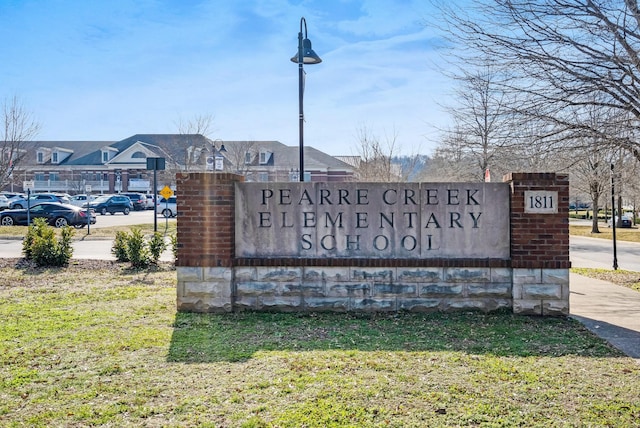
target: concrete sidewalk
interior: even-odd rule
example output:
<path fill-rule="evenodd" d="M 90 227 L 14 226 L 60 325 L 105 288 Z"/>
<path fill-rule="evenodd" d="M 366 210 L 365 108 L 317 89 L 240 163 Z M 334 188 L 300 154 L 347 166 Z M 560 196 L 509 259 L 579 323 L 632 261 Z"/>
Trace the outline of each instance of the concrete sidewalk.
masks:
<path fill-rule="evenodd" d="M 585 327 L 640 363 L 640 292 L 608 282 L 570 273 L 570 315 L 585 325 Z"/>

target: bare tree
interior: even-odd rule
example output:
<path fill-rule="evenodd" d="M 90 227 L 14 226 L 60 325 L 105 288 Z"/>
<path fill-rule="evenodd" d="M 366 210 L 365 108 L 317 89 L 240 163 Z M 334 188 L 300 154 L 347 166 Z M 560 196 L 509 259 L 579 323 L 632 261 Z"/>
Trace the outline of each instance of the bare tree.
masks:
<path fill-rule="evenodd" d="M 470 155 L 466 149 L 466 142 L 464 133 L 457 128 L 455 128 L 443 134 L 443 140 L 434 150 L 429 168 L 426 169 L 421 177 L 422 180 L 439 182 L 456 181 L 470 182 L 481 181 L 483 176 L 481 172 L 476 166 L 476 160 Z"/>
<path fill-rule="evenodd" d="M 608 185 L 610 178 L 610 162 L 611 154 L 604 150 L 599 149 L 597 143 L 594 143 L 593 150 L 587 153 L 587 156 L 575 165 L 572 169 L 572 175 L 574 186 L 579 189 L 587 192 L 591 199 L 594 213 L 592 221 L 592 233 L 599 233 L 598 222 L 598 211 L 607 193 Z"/>
<path fill-rule="evenodd" d="M 510 70 L 511 78 L 501 83 L 505 89 L 518 95 L 520 102 L 512 108 L 524 116 L 546 121 L 549 125 L 540 129 L 539 141 L 549 144 L 569 140 L 578 141 L 589 135 L 594 135 L 601 144 L 622 146 L 640 160 L 640 147 L 637 140 L 608 134 L 606 129 L 591 127 L 588 121 L 576 122 L 575 109 L 587 106 L 617 110 L 635 120 L 626 120 L 626 125 L 637 129 L 640 118 L 640 12 L 637 0 L 486 0 L 457 7 L 448 2 L 440 4 L 449 38 L 462 52 L 467 64 L 480 64 L 484 58 L 491 58 Z"/>
<path fill-rule="evenodd" d="M 214 131 L 213 127 L 214 117 L 210 114 L 203 115 L 197 115 L 193 118 L 186 121 L 180 118 L 177 123 L 178 132 L 182 135 L 193 134 L 199 134 L 207 137 L 209 133 Z"/>
<path fill-rule="evenodd" d="M 419 162 L 419 155 L 413 154 L 404 157 L 403 162 L 399 161 L 401 148 L 397 141 L 397 133 L 386 137 L 384 142 L 368 128 L 364 126 L 358 129 L 358 147 L 359 163 L 356 167 L 357 181 L 380 182 L 406 182 L 414 171 L 417 163 Z"/>
<path fill-rule="evenodd" d="M 255 141 L 240 141 L 238 142 L 234 142 L 225 146 L 226 151 L 225 156 L 226 160 L 231 164 L 232 172 L 242 175 L 246 175 L 252 164 L 252 159 L 258 154 L 259 150 Z"/>
<path fill-rule="evenodd" d="M 34 118 L 32 113 L 27 110 L 21 101 L 17 96 L 4 100 L 3 107 L 3 120 L 4 124 L 0 152 L 0 188 L 3 188 L 11 182 L 14 170 L 18 168 L 24 157 L 28 154 L 29 144 L 40 130 L 40 125 Z"/>
<path fill-rule="evenodd" d="M 214 117 L 209 114 L 204 115 L 198 115 L 189 120 L 185 120 L 181 119 L 176 122 L 178 132 L 181 137 L 178 143 L 178 147 L 161 147 L 171 158 L 171 164 L 177 169 L 188 171 L 204 170 L 206 167 L 206 159 L 209 152 L 213 150 L 212 143 L 208 136 L 210 132 L 213 132 L 213 125 Z"/>
<path fill-rule="evenodd" d="M 445 144 L 453 138 L 456 142 L 457 149 L 461 151 L 474 161 L 475 167 L 470 172 L 472 176 L 483 177 L 486 171 L 494 169 L 503 162 L 502 157 L 507 151 L 516 146 L 522 136 L 522 131 L 516 115 L 513 111 L 515 101 L 512 93 L 504 88 L 504 79 L 508 77 L 502 69 L 490 59 L 485 59 L 482 64 L 476 67 L 465 65 L 451 75 L 458 85 L 454 92 L 454 104 L 445 107 L 454 122 L 453 136 L 444 140 Z"/>

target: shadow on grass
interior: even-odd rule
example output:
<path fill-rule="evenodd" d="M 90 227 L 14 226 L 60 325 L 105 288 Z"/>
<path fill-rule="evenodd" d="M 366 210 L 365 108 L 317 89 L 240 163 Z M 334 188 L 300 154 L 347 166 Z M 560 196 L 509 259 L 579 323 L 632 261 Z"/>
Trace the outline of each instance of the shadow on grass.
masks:
<path fill-rule="evenodd" d="M 376 351 L 423 352 L 453 351 L 471 354 L 485 354 L 520 357 L 577 355 L 591 357 L 620 357 L 621 353 L 583 327 L 578 321 L 568 318 L 551 318 L 516 316 L 510 312 L 486 313 L 473 312 L 417 314 L 413 313 L 381 314 L 305 313 L 262 313 L 246 312 L 229 314 L 176 313 L 174 329 L 167 359 L 171 362 L 202 363 L 225 361 L 232 362 L 250 359 L 256 352 L 282 351 L 289 352 L 349 350 L 369 352 Z"/>
<path fill-rule="evenodd" d="M 579 321 L 589 330 L 596 335 L 606 340 L 616 348 L 620 350 L 630 357 L 640 359 L 640 333 L 636 331 L 598 320 L 575 315 L 571 316 Z"/>

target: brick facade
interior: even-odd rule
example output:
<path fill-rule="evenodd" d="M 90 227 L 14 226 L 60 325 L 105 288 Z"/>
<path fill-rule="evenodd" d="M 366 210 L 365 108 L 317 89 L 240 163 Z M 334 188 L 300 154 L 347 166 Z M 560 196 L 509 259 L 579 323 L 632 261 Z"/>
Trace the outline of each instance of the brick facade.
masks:
<path fill-rule="evenodd" d="M 235 229 L 235 183 L 244 181 L 244 177 L 228 173 L 189 173 L 177 175 L 177 187 L 180 197 L 178 237 L 177 266 L 204 267 L 230 267 L 234 265 Z"/>
<path fill-rule="evenodd" d="M 180 196 L 180 215 L 178 223 L 178 309 L 185 311 L 210 312 L 228 312 L 236 310 L 279 310 L 386 311 L 409 310 L 415 311 L 468 309 L 491 310 L 510 306 L 515 313 L 543 315 L 568 315 L 569 290 L 568 176 L 549 173 L 514 173 L 504 177 L 511 188 L 510 229 L 511 239 L 511 256 L 509 260 L 495 259 L 371 259 L 235 258 L 235 187 L 244 177 L 225 173 L 190 173 L 177 176 L 177 192 Z M 557 191 L 557 213 L 528 213 L 525 209 L 525 191 Z"/>

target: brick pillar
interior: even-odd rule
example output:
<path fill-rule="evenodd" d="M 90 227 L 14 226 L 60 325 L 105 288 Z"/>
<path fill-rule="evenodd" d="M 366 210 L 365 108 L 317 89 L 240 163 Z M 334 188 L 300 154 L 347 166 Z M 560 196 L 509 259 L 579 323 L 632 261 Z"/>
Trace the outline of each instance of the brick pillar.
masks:
<path fill-rule="evenodd" d="M 236 291 L 233 282 L 233 271 L 235 244 L 235 183 L 245 179 L 241 176 L 225 173 L 189 173 L 177 175 L 178 214 L 177 231 L 178 251 L 176 264 L 177 278 L 177 308 L 181 311 L 210 312 L 229 312 L 233 310 Z"/>
<path fill-rule="evenodd" d="M 511 263 L 513 271 L 513 296 L 515 313 L 543 315 L 567 315 L 569 311 L 569 224 L 568 220 L 569 186 L 568 175 L 551 173 L 510 173 L 503 179 L 511 185 Z"/>
<path fill-rule="evenodd" d="M 178 212 L 177 235 L 178 246 L 176 266 L 183 266 L 196 267 L 200 266 L 215 267 L 229 267 L 233 265 L 235 246 L 235 182 L 244 181 L 244 177 L 228 173 L 189 173 L 177 175 Z"/>

